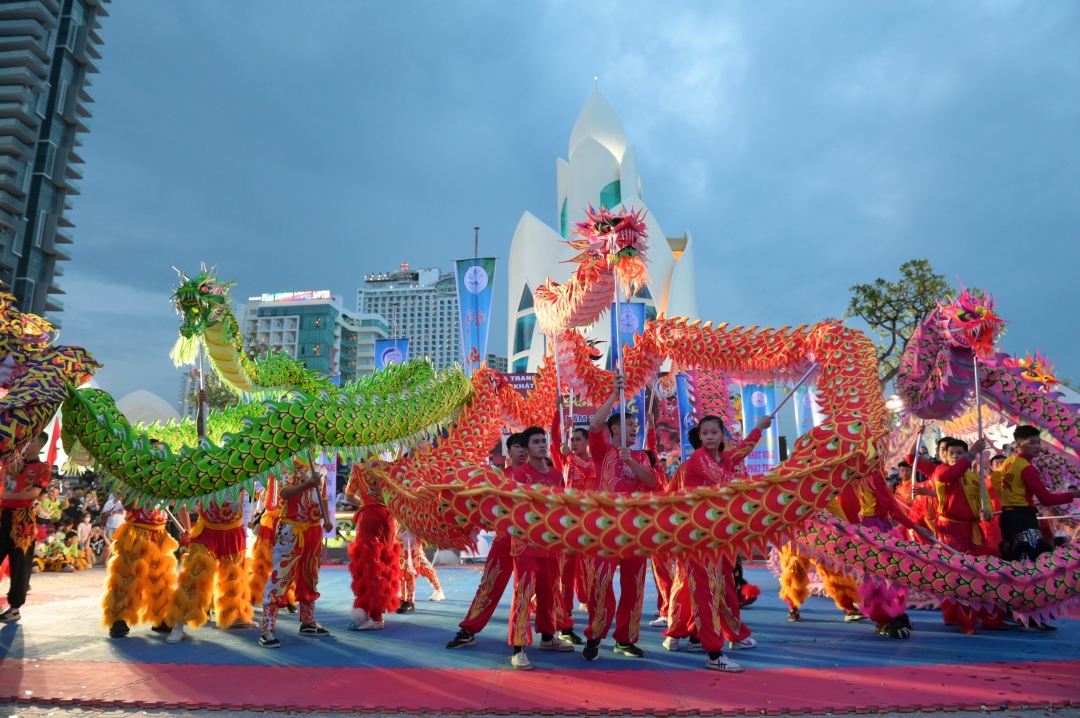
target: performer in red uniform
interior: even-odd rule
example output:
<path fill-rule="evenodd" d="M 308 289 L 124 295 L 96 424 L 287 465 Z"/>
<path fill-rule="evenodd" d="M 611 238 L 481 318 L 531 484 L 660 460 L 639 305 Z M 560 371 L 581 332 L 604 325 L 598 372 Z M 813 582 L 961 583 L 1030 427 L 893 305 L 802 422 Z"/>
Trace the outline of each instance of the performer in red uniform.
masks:
<path fill-rule="evenodd" d="M 753 648 L 757 643 L 750 635 L 750 629 L 740 620 L 739 597 L 735 584 L 732 562 L 718 552 L 679 560 L 673 587 L 664 647 L 668 650 L 678 651 L 681 637 L 690 639 L 690 650 L 703 650 L 709 653 L 706 668 L 730 672 L 741 672 L 743 667 L 722 653 L 726 637 L 732 650 Z M 733 479 L 737 467 L 761 439 L 762 431 L 772 425 L 771 417 L 763 417 L 757 425 L 735 449 L 724 452 L 724 425 L 717 416 L 703 417 L 697 427 L 701 446 L 681 465 L 675 490 L 718 486 Z"/>
<path fill-rule="evenodd" d="M 509 624 L 508 642 L 513 648 L 511 663 L 516 670 L 528 670 L 532 668 L 524 649 L 533 643 L 530 622 L 530 602 L 535 595 L 536 602 L 535 628 L 541 635 L 540 650 L 572 652 L 573 646 L 555 637 L 556 628 L 555 611 L 558 587 L 558 552 L 534 547 L 521 538 L 512 538 L 511 545 L 514 567 L 514 583 Z M 551 488 L 562 487 L 563 475 L 549 462 L 547 438 L 543 429 L 529 426 L 521 435 L 520 441 L 525 447 L 529 460 L 515 469 L 513 477 L 517 483 L 527 486 L 539 485 Z"/>
<path fill-rule="evenodd" d="M 357 462 L 353 465 L 350 480 L 345 490 L 346 499 L 359 509 L 355 516 L 356 536 L 348 551 L 354 603 L 348 630 L 378 630 L 384 628 L 383 614 L 398 609 L 401 578 L 400 557 L 401 545 L 395 540 L 397 523 L 387 509 L 382 494 L 381 482 L 387 468 L 382 462 L 372 461 L 367 463 Z"/>
<path fill-rule="evenodd" d="M 986 447 L 986 441 L 980 438 L 969 448 L 967 443 L 958 439 L 951 439 L 945 444 L 944 463 L 935 467 L 930 476 L 931 484 L 936 493 L 938 510 L 935 533 L 940 542 L 958 551 L 972 555 L 993 555 L 986 543 L 981 524 L 993 519 L 989 507 L 983 509 L 981 498 L 983 479 L 971 469 L 972 463 Z M 941 606 L 945 625 L 959 625 L 962 633 L 972 635 L 976 633 L 975 626 L 981 617 L 984 629 L 997 630 L 1004 628 L 1004 613 L 1001 609 L 987 608 L 979 609 L 944 599 Z"/>
<path fill-rule="evenodd" d="M 497 534 L 492 543 L 483 571 L 478 588 L 465 619 L 459 625 L 459 631 L 446 645 L 447 650 L 476 645 L 475 635 L 485 627 L 493 614 L 513 573 L 513 561 L 509 534 Z M 520 443 L 520 434 L 512 434 L 506 441 L 509 463 L 504 468 L 504 473 L 508 478 L 513 476 L 514 469 L 526 462 L 527 456 L 524 446 Z"/>
<path fill-rule="evenodd" d="M 0 496 L 0 565 L 7 559 L 10 573 L 9 590 L 7 596 L 8 608 L 0 613 L 0 621 L 15 621 L 21 618 L 20 610 L 25 601 L 31 573 L 33 553 L 37 530 L 34 506 L 37 499 L 47 489 L 52 477 L 52 467 L 39 459 L 39 454 L 48 442 L 48 434 L 43 432 L 27 443 L 3 471 L 3 492 Z"/>
<path fill-rule="evenodd" d="M 634 657 L 644 657 L 644 651 L 636 645 L 639 636 L 647 559 L 642 557 L 615 559 L 590 556 L 583 559 L 588 595 L 589 622 L 586 631 L 586 645 L 582 655 L 585 660 L 596 660 L 600 645 L 615 618 L 615 652 Z M 623 378 L 616 376 L 610 396 L 591 419 L 589 437 L 590 454 L 596 469 L 598 488 L 606 492 L 627 494 L 652 490 L 663 484 L 650 465 L 646 451 L 629 449 L 623 442 L 623 421 L 627 438 L 637 436 L 637 420 L 633 416 L 621 414 L 611 415 L 611 411 L 625 385 Z M 619 567 L 621 595 L 616 609 L 613 585 L 615 568 Z"/>
<path fill-rule="evenodd" d="M 243 492 L 237 500 L 221 499 L 200 502 L 200 518 L 190 533 L 190 540 L 166 620 L 172 629 L 167 639 L 168 643 L 179 643 L 185 637 L 185 625 L 198 629 L 208 621 L 208 608 L 213 607 L 218 628 L 227 629 L 233 626 L 244 627 L 250 624 L 253 614 L 246 564 L 246 532 L 243 525 Z"/>
<path fill-rule="evenodd" d="M 281 644 L 275 633 L 278 608 L 289 587 L 295 583 L 297 597 L 300 607 L 300 636 L 324 637 L 331 633 L 314 620 L 315 601 L 319 598 L 317 587 L 320 564 L 323 532 L 333 531 L 333 519 L 323 508 L 325 504 L 325 473 L 319 472 L 313 475 L 307 463 L 299 457 L 294 457 L 292 471 L 283 468 L 279 492 L 282 502 L 282 507 L 273 550 L 273 567 L 264 593 L 263 604 L 262 631 L 259 642 L 264 648 L 278 648 Z"/>
<path fill-rule="evenodd" d="M 595 467 L 589 454 L 588 430 L 582 427 L 575 427 L 571 434 L 569 452 L 562 447 L 561 418 L 557 412 L 551 434 L 556 449 L 550 455 L 557 470 L 562 473 L 565 488 L 579 490 L 596 490 Z M 583 599 L 588 594 L 584 589 L 581 558 L 578 554 L 561 551 L 559 555 L 559 603 L 556 613 L 558 634 L 561 639 L 573 644 L 582 644 L 582 638 L 573 631 L 574 622 L 573 612 L 575 593 Z"/>

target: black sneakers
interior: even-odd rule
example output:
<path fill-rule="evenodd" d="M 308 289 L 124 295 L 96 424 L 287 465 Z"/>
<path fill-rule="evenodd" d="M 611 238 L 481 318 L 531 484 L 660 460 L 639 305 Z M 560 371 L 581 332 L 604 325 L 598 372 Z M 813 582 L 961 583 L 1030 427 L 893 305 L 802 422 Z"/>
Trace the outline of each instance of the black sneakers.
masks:
<path fill-rule="evenodd" d="M 447 643 L 445 647 L 448 649 L 454 649 L 476 645 L 477 641 L 473 635 L 461 628 L 452 640 Z"/>
<path fill-rule="evenodd" d="M 637 658 L 643 658 L 646 653 L 635 644 L 631 644 L 615 643 L 614 652 Z"/>
<path fill-rule="evenodd" d="M 21 616 L 19 609 L 15 608 L 9 608 L 0 613 L 0 621 L 4 622 L 20 620 Z"/>
<path fill-rule="evenodd" d="M 125 621 L 117 620 L 109 630 L 109 636 L 112 638 L 120 638 L 125 637 L 131 632 Z"/>
<path fill-rule="evenodd" d="M 261 633 L 259 640 L 259 644 L 261 647 L 273 649 L 280 648 L 281 644 L 279 640 L 274 633 L 270 632 L 271 633 Z"/>
<path fill-rule="evenodd" d="M 158 633 L 170 633 L 172 629 L 168 625 L 161 623 L 151 627 L 151 631 Z"/>
<path fill-rule="evenodd" d="M 325 637 L 330 635 L 330 631 L 329 631 L 316 622 L 301 624 L 299 634 L 303 636 Z"/>
<path fill-rule="evenodd" d="M 581 637 L 575 633 L 573 629 L 571 628 L 559 632 L 558 634 L 559 638 L 565 642 L 576 645 L 580 645 L 583 641 Z"/>
<path fill-rule="evenodd" d="M 588 639 L 582 652 L 582 656 L 584 660 L 592 661 L 597 659 L 599 654 L 599 648 L 601 641 L 598 639 Z"/>
<path fill-rule="evenodd" d="M 788 621 L 793 622 L 801 621 L 802 617 L 800 612 L 798 608 L 794 608 L 789 611 L 787 619 Z"/>
<path fill-rule="evenodd" d="M 410 602 L 402 601 L 399 606 L 395 613 L 400 614 L 406 614 L 415 612 L 415 607 L 414 603 Z"/>

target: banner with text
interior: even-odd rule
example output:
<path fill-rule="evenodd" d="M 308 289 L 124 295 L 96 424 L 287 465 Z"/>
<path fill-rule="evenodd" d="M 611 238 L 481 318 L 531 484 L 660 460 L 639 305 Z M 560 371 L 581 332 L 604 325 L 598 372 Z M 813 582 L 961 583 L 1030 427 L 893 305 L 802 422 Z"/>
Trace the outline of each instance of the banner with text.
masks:
<path fill-rule="evenodd" d="M 616 324 L 616 304 L 612 304 L 610 312 L 611 320 L 611 349 L 608 355 L 608 371 L 616 368 L 623 343 L 629 348 L 634 347 L 636 334 L 640 333 L 643 329 L 646 317 L 645 309 L 646 304 L 638 302 L 624 302 L 619 304 L 618 318 Z"/>
<path fill-rule="evenodd" d="M 489 331 L 496 258 L 473 258 L 455 261 L 456 284 L 459 307 L 464 365 L 466 372 L 470 375 L 486 358 Z"/>
<path fill-rule="evenodd" d="M 676 389 L 679 423 L 680 451 L 682 460 L 687 461 L 695 450 L 689 441 L 689 431 L 697 426 L 697 421 L 693 391 L 693 383 L 688 375 L 680 373 L 676 378 Z"/>
<path fill-rule="evenodd" d="M 775 387 L 771 384 L 765 385 L 747 384 L 742 387 L 742 408 L 744 436 L 756 426 L 758 420 L 774 411 L 776 407 L 776 396 Z M 778 427 L 775 421 L 773 425 L 765 431 L 761 441 L 745 460 L 746 471 L 751 474 L 762 474 L 767 472 L 778 464 L 780 459 Z"/>
<path fill-rule="evenodd" d="M 408 356 L 409 348 L 409 338 L 399 338 L 395 339 L 375 339 L 375 366 L 376 370 L 380 370 L 394 364 L 400 364 L 405 362 Z"/>
<path fill-rule="evenodd" d="M 798 437 L 803 435 L 822 422 L 823 418 L 820 407 L 813 392 L 805 384 L 797 389 L 792 401 L 794 403 L 797 431 Z"/>

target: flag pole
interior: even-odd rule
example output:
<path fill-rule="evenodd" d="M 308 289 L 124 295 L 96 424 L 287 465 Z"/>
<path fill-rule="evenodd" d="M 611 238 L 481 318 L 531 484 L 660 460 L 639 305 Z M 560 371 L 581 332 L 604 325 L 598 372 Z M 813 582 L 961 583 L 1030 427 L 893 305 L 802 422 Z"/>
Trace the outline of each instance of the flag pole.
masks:
<path fill-rule="evenodd" d="M 559 366 L 558 351 L 558 347 L 556 331 L 553 331 L 551 335 L 553 346 L 553 353 L 556 375 L 556 406 L 560 419 L 560 423 L 563 427 L 561 431 L 565 436 L 565 429 L 566 417 L 562 401 L 561 376 Z"/>
<path fill-rule="evenodd" d="M 625 380 L 621 334 L 621 321 L 620 288 L 617 268 L 614 272 L 615 278 L 615 310 L 616 346 L 617 374 Z M 627 414 L 625 398 L 625 389 L 623 386 L 620 390 L 620 412 L 621 416 L 620 423 L 622 446 L 626 447 L 626 420 Z"/>
<path fill-rule="evenodd" d="M 913 461 L 911 467 L 912 471 L 911 482 L 911 500 L 914 501 L 915 495 L 915 483 L 917 479 L 917 469 L 919 457 L 919 449 L 922 444 L 922 439 L 925 431 L 926 423 L 922 422 L 918 431 L 915 444 Z"/>
<path fill-rule="evenodd" d="M 973 352 L 973 360 L 975 392 L 977 415 L 977 427 L 978 433 L 977 440 L 983 438 L 983 426 L 980 385 L 978 356 L 977 352 Z M 985 450 L 979 455 L 979 467 L 981 507 L 982 511 L 987 511 L 990 504 L 986 484 L 984 473 L 985 465 Z"/>

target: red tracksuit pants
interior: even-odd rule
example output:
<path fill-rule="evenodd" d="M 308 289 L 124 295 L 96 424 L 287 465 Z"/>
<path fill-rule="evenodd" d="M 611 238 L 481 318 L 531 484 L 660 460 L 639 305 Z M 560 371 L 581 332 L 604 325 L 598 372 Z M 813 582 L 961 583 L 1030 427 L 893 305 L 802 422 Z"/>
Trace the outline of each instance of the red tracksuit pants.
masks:
<path fill-rule="evenodd" d="M 527 555 L 520 555 L 513 558 L 513 572 L 514 582 L 509 623 L 508 642 L 511 646 L 532 646 L 532 630 L 530 618 L 530 605 L 532 598 L 536 598 L 535 629 L 540 634 L 554 635 L 556 631 L 556 607 L 558 587 L 558 558 L 554 556 L 546 557 Z"/>
<path fill-rule="evenodd" d="M 486 561 L 478 588 L 466 617 L 458 626 L 471 634 L 479 633 L 487 625 L 497 606 L 514 571 L 514 563 L 511 553 L 511 541 L 509 535 L 501 535 L 495 537 Z"/>
<path fill-rule="evenodd" d="M 981 620 L 984 629 L 995 630 L 1004 628 L 1005 611 L 999 607 L 989 607 L 975 608 L 971 606 L 947 600 L 943 600 L 941 605 L 943 620 L 946 625 L 959 625 L 964 633 L 974 633 L 976 624 Z M 937 538 L 943 543 L 963 553 L 976 556 L 995 555 L 988 544 L 975 544 L 971 524 L 948 521 L 940 516 L 935 527 Z"/>
<path fill-rule="evenodd" d="M 667 617 L 673 581 L 672 562 L 669 558 L 653 556 L 651 560 L 652 571 L 657 591 L 657 609 L 661 616 Z"/>
<path fill-rule="evenodd" d="M 581 571 L 582 563 L 580 555 L 560 551 L 559 562 L 559 576 L 558 597 L 559 603 L 556 614 L 557 627 L 559 631 L 572 629 L 574 622 L 572 612 L 574 608 L 575 592 L 575 586 L 581 584 Z"/>
<path fill-rule="evenodd" d="M 677 638 L 697 638 L 706 652 L 722 651 L 725 640 L 737 641 L 746 639 L 752 631 L 741 622 L 738 591 L 735 587 L 731 561 L 716 555 L 701 555 L 695 559 L 678 560 L 673 583 L 668 616 L 668 627 L 662 635 Z"/>
<path fill-rule="evenodd" d="M 582 561 L 584 568 L 585 584 L 588 595 L 589 620 L 585 633 L 586 639 L 602 639 L 606 637 L 614 618 L 615 624 L 614 638 L 618 643 L 631 644 L 638 641 L 640 629 L 647 559 L 642 557 L 619 559 L 584 557 Z M 621 596 L 616 607 L 613 583 L 616 567 L 619 567 Z"/>

